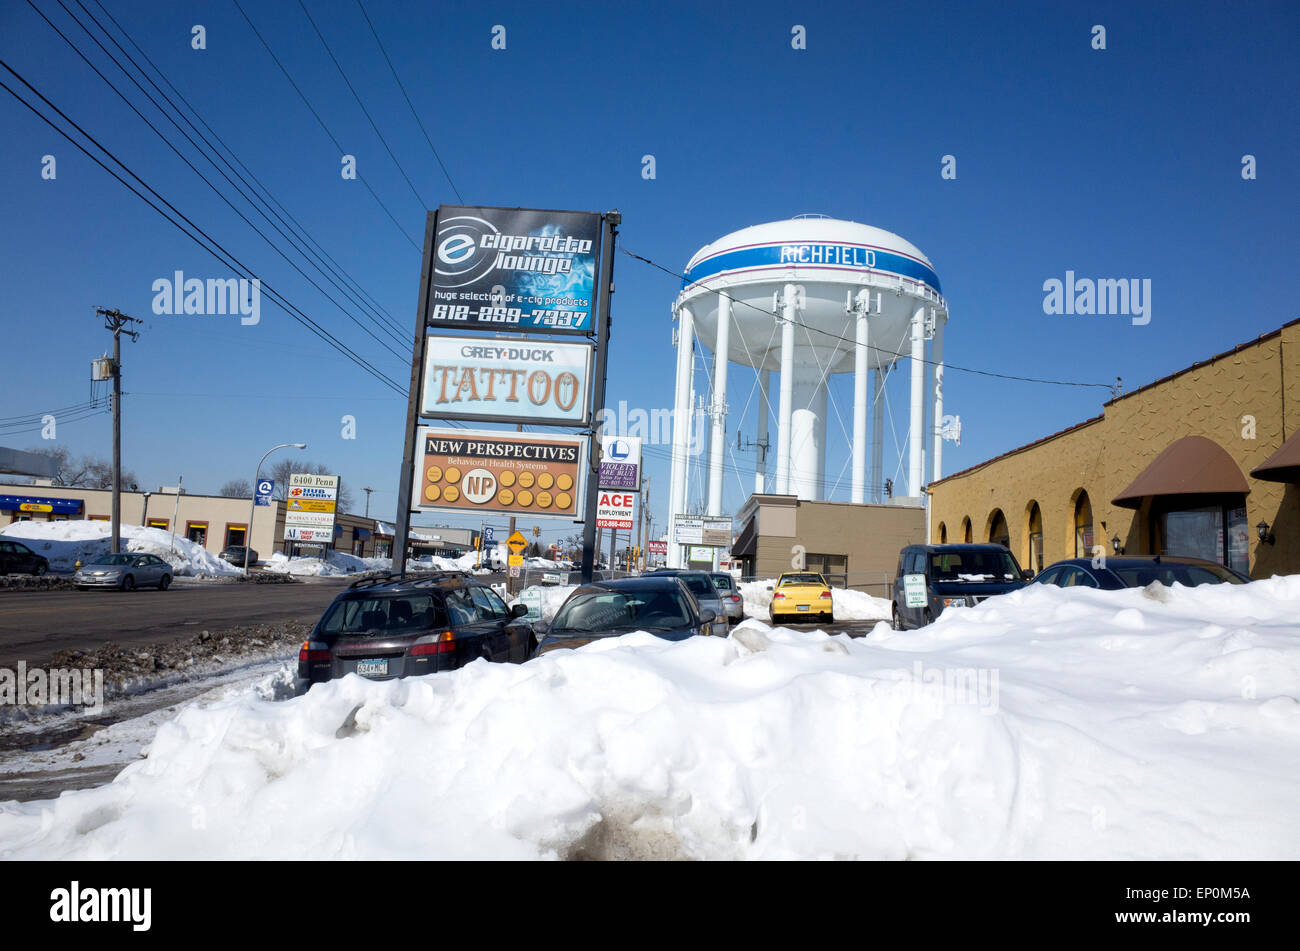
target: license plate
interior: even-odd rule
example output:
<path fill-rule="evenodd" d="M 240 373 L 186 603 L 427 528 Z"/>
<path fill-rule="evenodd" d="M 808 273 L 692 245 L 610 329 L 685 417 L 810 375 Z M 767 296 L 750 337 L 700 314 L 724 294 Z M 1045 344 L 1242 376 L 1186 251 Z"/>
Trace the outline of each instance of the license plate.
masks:
<path fill-rule="evenodd" d="M 356 667 L 356 673 L 361 676 L 371 677 L 382 676 L 387 676 L 388 672 L 388 659 L 379 659 L 377 660 L 366 660 L 358 661 Z"/>
<path fill-rule="evenodd" d="M 810 611 L 810 605 L 797 605 L 797 611 Z"/>

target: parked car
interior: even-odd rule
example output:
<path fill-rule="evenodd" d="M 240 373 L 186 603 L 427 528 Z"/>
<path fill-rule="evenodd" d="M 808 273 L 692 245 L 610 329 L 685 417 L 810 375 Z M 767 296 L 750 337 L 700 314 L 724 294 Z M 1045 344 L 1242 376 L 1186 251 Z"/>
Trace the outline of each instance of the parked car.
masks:
<path fill-rule="evenodd" d="M 1103 560 L 1087 558 L 1068 559 L 1049 565 L 1032 583 L 1062 587 L 1086 587 L 1113 590 L 1130 587 L 1144 587 L 1154 581 L 1169 585 L 1177 582 L 1187 586 L 1220 583 L 1249 583 L 1249 578 L 1219 563 L 1198 558 L 1171 556 L 1137 557 L 1107 557 Z"/>
<path fill-rule="evenodd" d="M 770 617 L 773 624 L 777 624 L 782 617 L 787 622 L 799 618 L 808 618 L 815 614 L 824 623 L 833 623 L 833 597 L 829 586 L 821 574 L 812 572 L 790 572 L 781 574 L 772 588 L 773 594 L 770 611 Z"/>
<path fill-rule="evenodd" d="M 536 652 L 538 656 L 554 650 L 575 648 L 599 639 L 642 630 L 668 640 L 682 640 L 695 635 L 707 635 L 714 631 L 715 611 L 702 608 L 681 579 L 670 576 L 644 576 L 588 584 L 580 587 L 570 594 L 558 611 Z"/>
<path fill-rule="evenodd" d="M 481 658 L 493 662 L 524 663 L 536 647 L 536 635 L 522 603 L 509 609 L 496 592 L 464 573 L 448 571 L 399 578 L 393 573 L 356 581 L 333 600 L 300 648 L 294 693 L 301 695 L 313 685 L 354 673 L 370 679 L 386 680 L 456 669 Z"/>
<path fill-rule="evenodd" d="M 219 557 L 231 564 L 242 567 L 245 563 L 245 546 L 239 545 L 229 545 L 220 553 Z M 247 565 L 252 566 L 260 559 L 257 551 L 250 548 L 247 551 Z"/>
<path fill-rule="evenodd" d="M 101 555 L 82 565 L 75 571 L 73 581 L 76 588 L 107 587 L 128 591 L 140 587 L 156 587 L 160 590 L 166 590 L 173 578 L 173 569 L 168 563 L 152 554 L 126 553 Z"/>
<path fill-rule="evenodd" d="M 44 575 L 49 569 L 49 564 L 47 559 L 37 554 L 20 542 L 9 540 L 0 540 L 0 574 L 19 573 L 29 573 L 36 576 Z"/>
<path fill-rule="evenodd" d="M 724 636 L 728 635 L 729 623 L 722 596 L 715 586 L 709 573 L 702 570 L 690 569 L 677 569 L 663 568 L 651 573 L 652 577 L 679 577 L 699 604 L 700 609 L 713 612 L 715 616 L 714 635 Z"/>
<path fill-rule="evenodd" d="M 892 623 L 896 630 L 922 627 L 932 622 L 948 607 L 971 607 L 991 597 L 1021 588 L 1034 574 L 1030 571 L 1022 570 L 1011 552 L 1000 544 L 907 545 L 901 552 L 892 594 Z"/>
<path fill-rule="evenodd" d="M 744 618 L 743 605 L 743 599 L 740 594 L 734 578 L 729 572 L 711 572 L 710 577 L 719 593 L 724 607 L 728 622 L 732 624 L 739 623 Z"/>

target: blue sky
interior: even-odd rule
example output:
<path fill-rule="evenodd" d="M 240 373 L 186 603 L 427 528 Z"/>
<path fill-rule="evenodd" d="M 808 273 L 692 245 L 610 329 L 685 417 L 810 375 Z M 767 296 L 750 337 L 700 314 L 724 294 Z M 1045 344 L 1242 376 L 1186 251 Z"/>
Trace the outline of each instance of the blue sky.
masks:
<path fill-rule="evenodd" d="M 1300 241 L 1297 180 L 1300 7 L 1295 4 L 732 4 L 414 4 L 366 0 L 367 9 L 466 203 L 623 211 L 622 246 L 679 271 L 700 246 L 743 226 L 812 211 L 874 224 L 905 236 L 933 260 L 952 311 L 946 344 L 949 363 L 1010 374 L 1137 386 L 1293 320 Z M 149 486 L 176 481 L 204 492 L 243 476 L 271 444 L 298 440 L 354 487 L 374 486 L 371 514 L 394 512 L 406 401 L 348 363 L 263 298 L 261 323 L 247 328 L 235 318 L 153 316 L 151 283 L 178 270 L 204 279 L 231 273 L 0 90 L 0 250 L 5 296 L 0 418 L 41 412 L 89 397 L 89 361 L 111 345 L 93 308 L 113 305 L 146 321 L 139 342 L 124 344 L 124 462 Z M 358 181 L 343 181 L 336 149 L 229 1 L 159 3 L 101 2 L 287 209 L 409 335 L 420 265 L 424 211 L 365 119 L 294 0 L 243 6 L 399 223 L 400 231 Z M 377 345 L 251 230 L 129 110 L 24 1 L 0 8 L 0 56 L 290 300 L 394 379 L 405 383 L 410 365 Z M 1018 383 L 949 370 L 944 404 L 964 420 L 963 445 L 944 449 L 949 473 L 1099 413 L 1107 391 Z M 649 408 L 673 404 L 670 306 L 679 282 L 624 255 L 618 256 L 608 399 Z M 353 0 L 307 0 L 308 7 L 426 204 L 456 203 Z M 1121 318 L 1045 316 L 1042 283 L 1066 274 L 1151 279 L 1153 320 L 1145 327 Z M 184 150 L 194 154 L 52 0 L 35 3 Z M 110 453 L 109 416 L 61 425 L 57 440 L 75 453 Z M 666 446 L 647 456 L 655 521 L 666 524 L 668 481 Z M 730 403 L 743 404 L 753 377 L 733 367 Z M 41 446 L 40 434 L 0 432 L 0 444 Z M 830 473 L 849 451 L 831 424 Z M 725 500 L 734 512 L 746 496 L 733 476 Z M 190 49 L 192 25 L 206 26 L 207 50 Z M 957 180 L 940 179 L 942 155 L 956 156 Z M 1241 179 L 1242 155 L 1256 156 L 1258 180 Z M 807 27 L 807 50 L 791 49 L 792 25 Z M 1091 49 L 1092 25 L 1106 26 L 1107 50 Z M 848 419 L 849 376 L 832 387 Z M 494 24 L 506 26 L 506 50 L 490 48 Z M 57 158 L 57 179 L 40 178 L 45 154 Z M 545 538 L 571 533 L 571 524 L 543 523 Z M 641 178 L 644 154 L 655 155 L 657 178 Z M 342 439 L 342 416 L 356 417 L 356 439 Z M 897 463 L 887 436 L 886 473 Z"/>

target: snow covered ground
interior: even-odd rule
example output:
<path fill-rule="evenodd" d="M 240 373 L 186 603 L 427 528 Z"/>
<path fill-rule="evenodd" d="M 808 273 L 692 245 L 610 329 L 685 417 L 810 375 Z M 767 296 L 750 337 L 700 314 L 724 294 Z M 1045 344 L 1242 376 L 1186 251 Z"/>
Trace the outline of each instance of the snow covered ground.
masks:
<path fill-rule="evenodd" d="M 891 616 L 891 604 L 889 600 L 849 589 L 831 588 L 834 620 L 888 620 Z M 745 617 L 769 621 L 772 592 L 766 589 L 775 585 L 775 579 L 739 583 Z"/>
<path fill-rule="evenodd" d="M 85 520 L 70 520 L 50 522 L 26 521 L 13 523 L 0 530 L 0 535 L 19 540 L 49 561 L 52 572 L 72 573 L 77 560 L 85 562 L 110 551 L 111 522 Z M 153 554 L 172 565 L 177 576 L 239 575 L 243 569 L 223 561 L 214 554 L 181 535 L 173 536 L 170 531 L 124 524 L 120 528 L 125 548 L 128 552 Z"/>
<path fill-rule="evenodd" d="M 290 558 L 283 553 L 275 553 L 264 563 L 263 570 L 274 573 L 284 573 L 299 577 L 335 577 L 353 573 L 375 570 L 392 571 L 392 560 L 379 558 L 362 558 L 343 552 L 327 551 L 324 559 L 317 557 L 300 557 Z"/>
<path fill-rule="evenodd" d="M 520 666 L 476 662 L 458 672 L 389 683 L 346 678 L 282 703 L 250 690 L 187 706 L 158 727 L 147 753 L 108 785 L 38 802 L 0 804 L 0 856 L 13 858 L 242 856 L 823 858 L 1056 857 L 1101 858 L 1300 857 L 1295 787 L 1300 761 L 1300 576 L 1244 584 L 1107 591 L 1032 586 L 967 609 L 952 609 L 923 631 L 894 632 L 882 623 L 866 638 L 779 629 L 748 619 L 730 635 L 670 643 L 642 633 L 554 653 Z"/>

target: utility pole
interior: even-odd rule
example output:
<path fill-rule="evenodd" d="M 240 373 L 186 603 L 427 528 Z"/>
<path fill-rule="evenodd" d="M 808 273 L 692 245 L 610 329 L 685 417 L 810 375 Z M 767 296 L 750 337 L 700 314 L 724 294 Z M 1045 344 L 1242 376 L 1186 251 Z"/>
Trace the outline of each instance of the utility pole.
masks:
<path fill-rule="evenodd" d="M 365 514 L 364 517 L 368 518 L 368 511 L 371 492 L 372 493 L 374 488 L 366 487 L 362 489 L 366 494 Z"/>
<path fill-rule="evenodd" d="M 120 339 L 124 332 L 134 340 L 138 338 L 138 332 L 125 329 L 129 323 L 142 323 L 142 321 L 124 314 L 116 309 L 109 310 L 98 308 L 95 315 L 104 317 L 105 328 L 113 333 L 114 347 L 111 371 L 113 382 L 112 410 L 113 414 L 113 463 L 111 533 L 111 553 L 119 553 L 121 549 L 121 374 Z"/>

